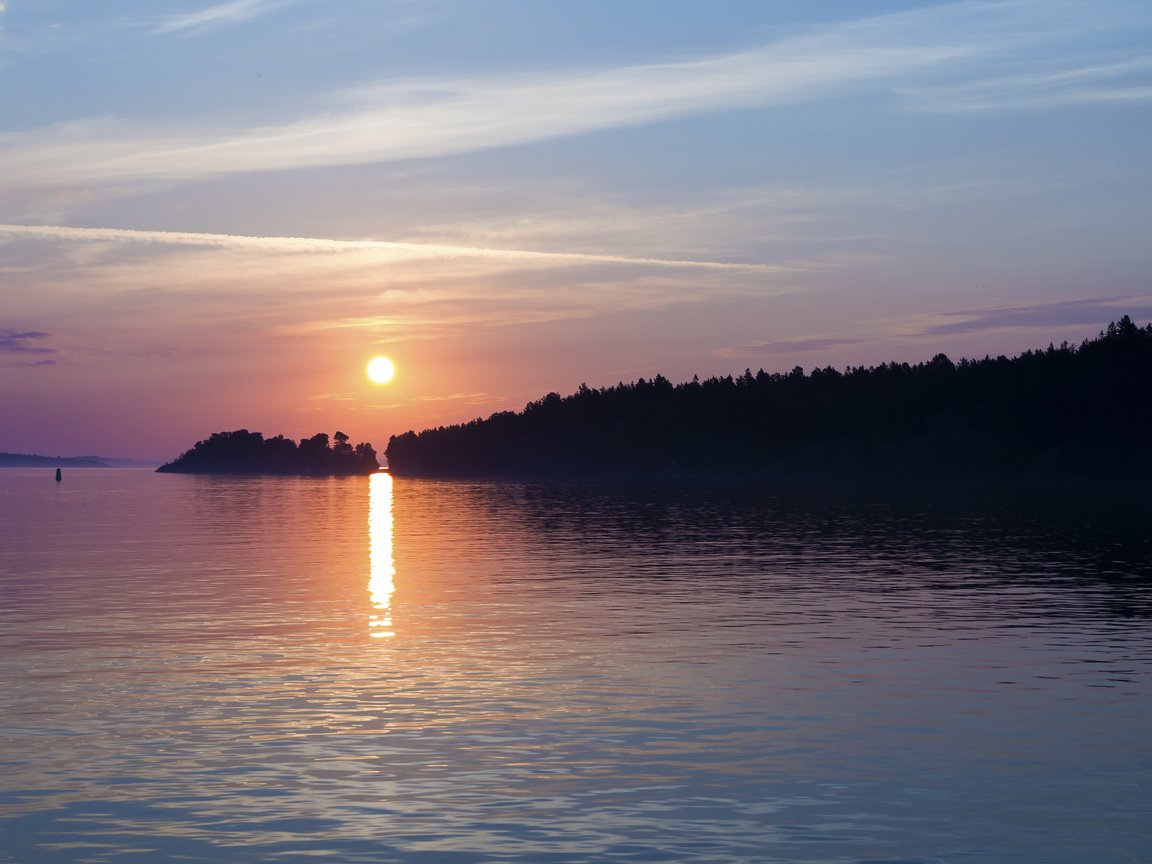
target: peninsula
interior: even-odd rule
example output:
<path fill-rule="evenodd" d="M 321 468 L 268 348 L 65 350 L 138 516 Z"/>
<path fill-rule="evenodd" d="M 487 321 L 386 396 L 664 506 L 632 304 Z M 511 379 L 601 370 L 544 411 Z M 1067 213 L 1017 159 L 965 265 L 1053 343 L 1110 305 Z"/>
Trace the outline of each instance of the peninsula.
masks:
<path fill-rule="evenodd" d="M 205 474 L 338 476 L 370 474 L 380 470 L 376 452 L 369 442 L 352 446 L 347 435 L 337 430 L 330 443 L 329 435 L 321 433 L 297 442 L 279 435 L 265 439 L 261 433 L 242 430 L 214 433 L 208 439 L 199 441 L 191 448 L 172 461 L 158 468 L 157 472 Z"/>
<path fill-rule="evenodd" d="M 661 376 L 599 389 L 582 386 L 572 395 L 550 393 L 518 412 L 501 412 L 467 423 L 392 436 L 385 452 L 393 474 L 418 476 L 601 477 L 648 475 L 715 477 L 1059 477 L 1152 479 L 1152 324 L 1140 328 L 1127 315 L 1078 347 L 1066 343 L 1020 354 L 954 362 L 942 353 L 921 364 L 886 363 L 873 367 L 828 368 L 772 374 L 762 371 L 676 384 Z"/>

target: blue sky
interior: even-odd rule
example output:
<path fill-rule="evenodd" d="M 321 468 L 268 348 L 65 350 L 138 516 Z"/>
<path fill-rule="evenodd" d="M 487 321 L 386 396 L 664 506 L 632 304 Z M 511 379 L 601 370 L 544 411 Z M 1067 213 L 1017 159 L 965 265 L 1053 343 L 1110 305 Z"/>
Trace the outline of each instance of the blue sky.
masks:
<path fill-rule="evenodd" d="M 0 6 L 0 377 L 0 450 L 168 456 L 216 429 L 245 427 L 297 437 L 336 425 L 382 446 L 389 434 L 516 408 L 544 393 L 662 373 L 675 380 L 754 368 L 778 369 L 1004 353 L 1092 334 L 1121 314 L 1152 318 L 1152 170 L 1152 4 L 1127 0 L 988 0 L 984 2 L 402 2 L 274 0 L 109 4 L 8 0 Z M 367 384 L 360 370 L 374 352 L 393 356 L 401 373 L 386 389 Z"/>

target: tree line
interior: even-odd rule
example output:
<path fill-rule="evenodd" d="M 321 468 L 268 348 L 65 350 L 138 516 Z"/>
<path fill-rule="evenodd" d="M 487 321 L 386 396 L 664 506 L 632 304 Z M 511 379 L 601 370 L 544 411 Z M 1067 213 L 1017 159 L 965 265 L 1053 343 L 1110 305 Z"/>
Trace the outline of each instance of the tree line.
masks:
<path fill-rule="evenodd" d="M 349 436 L 337 430 L 330 441 L 328 434 L 321 433 L 297 442 L 281 435 L 265 439 L 261 433 L 242 430 L 214 433 L 157 470 L 172 473 L 259 474 L 286 475 L 345 475 L 368 474 L 380 470 L 376 452 L 370 443 L 350 444 Z"/>
<path fill-rule="evenodd" d="M 887 363 L 869 367 L 794 369 L 787 373 L 751 372 L 674 384 L 661 375 L 597 389 L 582 385 L 571 396 L 550 393 L 517 412 L 504 411 L 467 423 L 392 436 L 385 453 L 394 474 L 482 476 L 669 474 L 733 475 L 744 474 L 1027 475 L 1152 476 L 1152 323 L 1142 328 L 1125 316 L 1079 346 L 1066 343 L 1016 355 L 952 361 L 942 352 L 923 364 Z"/>

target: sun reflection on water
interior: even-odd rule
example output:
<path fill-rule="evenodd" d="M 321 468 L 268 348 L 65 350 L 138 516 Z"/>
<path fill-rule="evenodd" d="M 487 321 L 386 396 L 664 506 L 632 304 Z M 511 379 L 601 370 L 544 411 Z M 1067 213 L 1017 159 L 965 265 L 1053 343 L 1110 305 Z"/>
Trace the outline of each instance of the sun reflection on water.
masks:
<path fill-rule="evenodd" d="M 369 540 L 370 574 L 368 589 L 373 612 L 369 617 L 369 632 L 372 637 L 383 638 L 394 636 L 391 602 L 395 587 L 394 582 L 395 570 L 393 552 L 393 479 L 389 473 L 379 472 L 370 476 L 369 519 Z"/>

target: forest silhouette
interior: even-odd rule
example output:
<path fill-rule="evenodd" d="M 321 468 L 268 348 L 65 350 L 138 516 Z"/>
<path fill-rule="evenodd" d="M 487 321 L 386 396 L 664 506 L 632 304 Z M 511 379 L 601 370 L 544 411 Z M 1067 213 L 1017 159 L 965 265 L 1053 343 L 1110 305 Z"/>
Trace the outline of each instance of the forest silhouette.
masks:
<path fill-rule="evenodd" d="M 1152 324 L 1140 328 L 1127 315 L 1077 347 L 1066 343 L 1009 357 L 951 360 L 942 352 L 923 364 L 885 363 L 870 367 L 795 369 L 787 373 L 750 372 L 675 385 L 662 376 L 596 389 L 581 385 L 573 395 L 548 394 L 517 413 L 506 411 L 467 423 L 392 436 L 385 452 L 390 470 L 398 475 L 495 477 L 506 476 L 600 477 L 630 475 L 766 476 L 1011 477 L 1027 476 L 1152 477 Z"/>
<path fill-rule="evenodd" d="M 261 433 L 242 430 L 214 433 L 207 439 L 199 441 L 173 461 L 158 468 L 158 472 L 269 475 L 353 475 L 374 473 L 379 470 L 376 451 L 369 443 L 359 443 L 353 447 L 348 436 L 338 430 L 330 440 L 328 434 L 320 433 L 297 443 L 280 435 L 265 439 Z"/>

